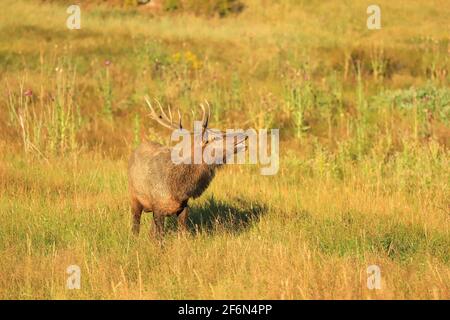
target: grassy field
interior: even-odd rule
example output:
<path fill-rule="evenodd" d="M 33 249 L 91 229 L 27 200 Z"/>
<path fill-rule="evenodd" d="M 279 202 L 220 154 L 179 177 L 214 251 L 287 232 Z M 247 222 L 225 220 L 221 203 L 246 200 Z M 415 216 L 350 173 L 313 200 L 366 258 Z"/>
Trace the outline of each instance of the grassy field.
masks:
<path fill-rule="evenodd" d="M 239 14 L 230 14 L 223 18 L 182 11 L 156 13 L 140 7 L 81 5 L 81 30 L 66 29 L 68 1 L 48 1 L 2 0 L 0 8 L 0 299 L 426 299 L 450 299 L 450 74 L 450 8 L 446 1 L 381 1 L 382 29 L 368 30 L 366 25 L 368 1 L 244 1 L 245 9 Z M 280 171 L 274 176 L 262 176 L 257 165 L 228 166 L 220 171 L 206 193 L 191 203 L 190 233 L 178 234 L 175 221 L 167 220 L 168 231 L 163 248 L 149 234 L 153 224 L 151 214 L 144 215 L 141 236 L 132 236 L 126 172 L 128 155 L 140 141 L 147 139 L 168 143 L 170 134 L 149 119 L 142 97 L 146 95 L 179 108 L 188 116 L 206 98 L 212 106 L 212 127 L 224 128 L 280 128 Z M 66 289 L 66 268 L 72 264 L 81 267 L 81 290 Z M 381 289 L 367 289 L 367 266 L 374 265 L 381 267 Z"/>

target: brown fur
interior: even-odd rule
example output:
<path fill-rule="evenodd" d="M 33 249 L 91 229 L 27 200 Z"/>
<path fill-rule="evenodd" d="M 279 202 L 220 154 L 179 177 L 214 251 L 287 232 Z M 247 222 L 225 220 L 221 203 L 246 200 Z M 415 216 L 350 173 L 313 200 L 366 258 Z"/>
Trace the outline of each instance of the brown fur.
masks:
<path fill-rule="evenodd" d="M 206 189 L 215 175 L 215 171 L 218 165 L 196 164 L 174 164 L 171 159 L 171 149 L 153 142 L 144 142 L 134 151 L 130 158 L 128 171 L 129 185 L 131 196 L 133 220 L 133 232 L 139 233 L 140 220 L 142 212 L 153 212 L 157 235 L 161 237 L 164 233 L 164 229 L 163 225 L 165 216 L 177 215 L 179 224 L 184 229 L 186 226 L 188 211 L 187 205 L 190 198 L 198 198 Z"/>
<path fill-rule="evenodd" d="M 206 190 L 214 176 L 216 170 L 221 164 L 175 164 L 171 157 L 172 149 L 153 142 L 144 142 L 135 150 L 130 158 L 128 172 L 131 197 L 131 205 L 133 217 L 133 232 L 138 234 L 140 226 L 140 220 L 142 212 L 153 212 L 156 233 L 161 239 L 164 232 L 164 220 L 165 216 L 178 215 L 179 226 L 185 229 L 188 215 L 188 209 L 187 205 L 190 198 L 197 198 Z M 201 140 L 193 139 L 195 145 L 191 145 L 191 157 L 194 153 L 195 147 L 201 147 L 203 153 L 205 146 L 209 144 L 210 150 L 214 150 L 214 158 L 212 163 L 222 163 L 227 158 L 222 156 L 232 154 L 239 151 L 246 139 L 245 134 L 229 135 L 221 131 L 207 129 L 210 111 L 208 103 L 208 116 L 206 112 L 204 106 L 200 105 L 203 112 L 201 124 Z M 177 126 L 173 122 L 172 113 L 169 108 L 168 113 L 164 112 L 162 106 L 158 103 L 161 112 L 158 116 L 147 96 L 145 100 L 150 110 L 150 116 L 161 125 L 172 130 L 178 130 L 183 128 L 181 122 L 181 115 L 178 111 L 179 121 Z M 231 150 L 227 150 L 223 138 L 237 138 Z M 218 147 L 222 152 L 215 153 Z"/>

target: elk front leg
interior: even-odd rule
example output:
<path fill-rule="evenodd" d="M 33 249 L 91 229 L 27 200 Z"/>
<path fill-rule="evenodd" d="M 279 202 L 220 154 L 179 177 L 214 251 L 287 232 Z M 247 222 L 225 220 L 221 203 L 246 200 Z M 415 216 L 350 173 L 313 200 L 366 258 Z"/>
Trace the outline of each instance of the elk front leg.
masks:
<path fill-rule="evenodd" d="M 132 215 L 132 230 L 133 234 L 137 235 L 139 234 L 140 226 L 141 215 L 142 213 L 143 207 L 137 199 L 132 199 L 131 207 Z"/>
<path fill-rule="evenodd" d="M 178 222 L 178 226 L 179 230 L 183 231 L 183 232 L 187 230 L 187 226 L 188 210 L 189 212 L 187 205 L 178 215 L 178 219 L 177 217 Z"/>
<path fill-rule="evenodd" d="M 162 214 L 158 212 L 154 212 L 153 215 L 155 227 L 155 231 L 154 233 L 159 240 L 162 240 L 164 235 L 164 222 L 165 216 Z"/>

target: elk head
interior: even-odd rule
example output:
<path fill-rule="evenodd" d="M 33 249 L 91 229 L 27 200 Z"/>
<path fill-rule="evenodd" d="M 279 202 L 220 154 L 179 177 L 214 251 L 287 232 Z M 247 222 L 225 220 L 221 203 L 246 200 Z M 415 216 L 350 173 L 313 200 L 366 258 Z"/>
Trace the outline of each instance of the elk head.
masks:
<path fill-rule="evenodd" d="M 210 116 L 210 108 L 209 103 L 205 101 L 208 108 L 208 112 L 206 112 L 204 104 L 200 104 L 202 111 L 202 121 L 194 121 L 193 131 L 191 132 L 185 129 L 182 124 L 182 115 L 178 109 L 178 121 L 174 122 L 172 112 L 170 108 L 165 112 L 160 103 L 156 101 L 160 111 L 158 115 L 147 96 L 145 100 L 150 110 L 150 117 L 164 127 L 172 130 L 172 137 L 184 137 L 189 136 L 189 139 L 185 140 L 189 145 L 184 144 L 182 147 L 184 150 L 189 149 L 188 154 L 182 155 L 183 159 L 179 162 L 189 163 L 188 157 L 192 163 L 199 164 L 198 159 L 198 154 L 201 154 L 200 163 L 205 162 L 208 164 L 225 164 L 228 158 L 236 153 L 246 149 L 245 141 L 247 140 L 247 136 L 242 132 L 237 131 L 231 132 L 226 132 L 216 129 L 212 129 L 208 128 Z M 192 109 L 193 118 L 194 113 Z"/>

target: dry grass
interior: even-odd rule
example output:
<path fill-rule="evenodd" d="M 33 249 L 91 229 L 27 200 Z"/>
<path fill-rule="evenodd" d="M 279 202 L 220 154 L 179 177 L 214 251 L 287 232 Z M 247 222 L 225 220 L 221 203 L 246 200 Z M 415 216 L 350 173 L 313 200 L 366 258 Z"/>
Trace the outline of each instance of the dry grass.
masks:
<path fill-rule="evenodd" d="M 383 29 L 373 33 L 365 29 L 366 1 L 349 4 L 310 2 L 246 1 L 247 7 L 242 14 L 221 19 L 181 14 L 165 14 L 153 17 L 144 12 L 91 6 L 82 13 L 82 30 L 68 32 L 64 5 L 8 0 L 0 3 L 0 75 L 5 89 L 0 96 L 0 299 L 343 299 L 450 299 L 449 163 L 450 123 L 448 8 L 444 1 L 381 1 Z M 281 128 L 280 169 L 276 176 L 260 176 L 258 166 L 230 166 L 221 171 L 203 197 L 190 203 L 192 210 L 189 234 L 177 234 L 174 221 L 166 221 L 169 232 L 162 249 L 148 234 L 152 225 L 151 214 L 146 214 L 140 238 L 132 238 L 126 180 L 126 160 L 134 144 L 145 138 L 167 141 L 166 134 L 147 119 L 141 99 L 145 93 L 186 110 L 206 98 L 212 102 L 214 127 Z M 81 290 L 66 290 L 66 268 L 73 264 L 81 266 Z M 380 265 L 382 276 L 382 290 L 367 290 L 367 266 Z M 373 68 L 378 62 L 387 66 L 376 76 Z M 33 97 L 22 96 L 27 88 L 33 91 Z M 113 62 L 107 69 L 102 62 L 108 59 Z"/>
<path fill-rule="evenodd" d="M 169 220 L 168 226 L 171 230 L 162 249 L 147 235 L 151 225 L 150 215 L 144 218 L 144 231 L 137 240 L 131 236 L 126 194 L 123 187 L 126 183 L 124 162 L 97 158 L 98 168 L 92 167 L 92 159 L 83 158 L 75 162 L 69 160 L 53 165 L 40 164 L 25 170 L 23 161 L 15 160 L 1 169 L 2 252 L 0 285 L 2 298 L 147 298 L 152 299 L 169 298 L 265 298 L 269 299 L 320 298 L 449 298 L 449 234 L 448 213 L 441 209 L 446 202 L 445 194 L 439 193 L 432 199 L 402 192 L 388 192 L 383 182 L 378 193 L 367 178 L 361 180 L 362 168 L 354 168 L 357 178 L 342 182 L 306 176 L 292 167 L 285 167 L 276 178 L 262 177 L 244 168 L 227 169 L 220 174 L 206 194 L 192 204 L 191 235 L 179 235 Z M 66 269 L 71 263 L 82 267 L 82 290 L 65 290 Z M 369 291 L 366 287 L 366 267 L 373 264 L 380 265 L 383 278 L 381 291 Z M 242 193 L 241 180 L 246 181 L 246 190 Z"/>

